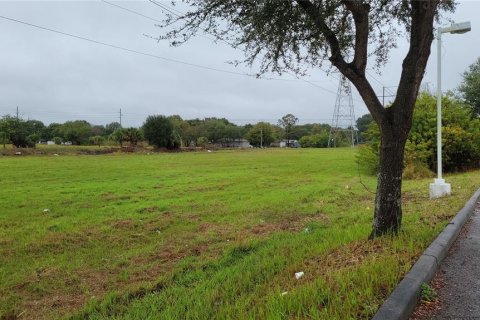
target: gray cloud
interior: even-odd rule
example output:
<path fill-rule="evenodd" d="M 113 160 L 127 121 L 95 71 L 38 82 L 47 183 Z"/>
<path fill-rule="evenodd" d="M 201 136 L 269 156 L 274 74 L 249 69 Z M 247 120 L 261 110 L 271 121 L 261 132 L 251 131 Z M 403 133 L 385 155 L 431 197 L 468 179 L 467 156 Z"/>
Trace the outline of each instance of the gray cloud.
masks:
<path fill-rule="evenodd" d="M 38 119 L 48 123 L 82 118 L 96 124 L 103 124 L 118 120 L 118 110 L 122 108 L 125 125 L 139 126 L 148 114 L 178 114 L 185 118 L 216 116 L 225 117 L 239 123 L 255 122 L 261 120 L 275 121 L 286 113 L 294 113 L 303 122 L 330 122 L 336 95 L 304 82 L 263 80 L 201 69 L 107 47 L 0 19 L 0 39 L 2 50 L 0 56 L 0 114 L 14 113 L 17 104 L 23 116 Z M 234 72 L 254 74 L 256 70 L 243 67 L 236 68 L 224 62 L 243 58 L 241 52 L 199 36 L 180 48 L 170 48 L 166 42 L 157 42 L 143 35 L 157 36 L 161 32 L 154 22 L 100 2 L 16 2 L 0 2 L 0 15 L 151 54 Z M 478 23 L 479 2 L 462 2 L 453 17 L 457 21 L 472 20 L 472 32 L 462 35 L 445 35 L 444 40 L 444 89 L 454 89 L 461 80 L 461 74 L 478 56 Z M 381 75 L 370 73 L 383 84 L 372 80 L 373 87 L 381 94 L 381 85 L 395 86 L 398 81 L 401 63 L 408 44 L 402 40 Z M 148 2 L 120 2 L 121 5 L 159 19 L 164 15 L 160 9 Z M 339 81 L 319 70 L 311 70 L 308 80 L 319 81 L 314 84 L 335 92 Z M 436 83 L 436 46 L 434 42 L 425 80 L 433 88 Z M 367 111 L 356 92 L 354 96 L 357 116 L 364 115 Z M 283 79 L 291 80 L 292 76 L 284 75 Z"/>

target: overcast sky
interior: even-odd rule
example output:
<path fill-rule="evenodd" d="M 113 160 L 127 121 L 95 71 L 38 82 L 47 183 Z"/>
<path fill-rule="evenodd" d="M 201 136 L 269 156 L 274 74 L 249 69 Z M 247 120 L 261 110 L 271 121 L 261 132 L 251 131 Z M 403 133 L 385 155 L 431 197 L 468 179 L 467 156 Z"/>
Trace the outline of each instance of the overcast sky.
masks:
<path fill-rule="evenodd" d="M 274 123 L 285 114 L 292 113 L 298 117 L 301 123 L 316 122 L 331 123 L 338 83 L 338 75 L 327 76 L 322 70 L 311 70 L 305 79 L 313 82 L 315 86 L 287 75 L 280 78 L 294 81 L 261 80 L 248 76 L 209 70 L 162 59 L 174 59 L 182 62 L 239 73 L 254 74 L 257 70 L 244 67 L 234 67 L 226 62 L 244 57 L 241 52 L 221 43 L 217 44 L 205 37 L 198 37 L 182 47 L 171 47 L 165 42 L 152 40 L 148 35 L 155 37 L 162 33 L 154 21 L 100 1 L 0 1 L 0 16 L 148 54 L 144 55 L 105 46 L 0 18 L 0 115 L 15 114 L 17 105 L 21 117 L 40 120 L 46 123 L 83 119 L 93 124 L 105 124 L 118 120 L 120 107 L 124 126 L 140 126 L 148 114 L 178 114 L 185 119 L 211 117 L 224 117 L 238 124 L 253 123 L 264 120 Z M 472 24 L 472 32 L 459 35 L 443 35 L 443 89 L 455 89 L 461 81 L 461 73 L 480 56 L 480 1 L 461 1 L 451 18 L 458 22 L 469 20 Z M 372 84 L 378 93 L 382 95 L 382 86 L 397 86 L 401 63 L 407 48 L 406 40 L 402 40 L 380 75 L 369 70 Z M 158 20 L 164 17 L 162 9 L 148 1 L 117 1 L 116 4 Z M 436 86 L 436 42 L 434 42 L 424 81 L 433 90 Z M 353 93 L 355 113 L 358 117 L 368 112 L 357 93 Z M 277 79 L 278 75 L 266 75 Z M 168 0 L 161 3 L 170 5 Z"/>

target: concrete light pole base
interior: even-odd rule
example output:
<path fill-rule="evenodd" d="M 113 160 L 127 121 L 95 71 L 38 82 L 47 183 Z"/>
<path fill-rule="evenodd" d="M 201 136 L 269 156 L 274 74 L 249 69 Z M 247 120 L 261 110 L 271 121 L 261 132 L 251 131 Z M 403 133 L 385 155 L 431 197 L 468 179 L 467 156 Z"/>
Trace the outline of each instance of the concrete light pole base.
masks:
<path fill-rule="evenodd" d="M 429 188 L 430 194 L 430 199 L 440 198 L 441 197 L 446 196 L 451 194 L 451 186 L 449 183 L 445 183 L 445 179 L 434 179 L 434 183 L 431 183 Z"/>

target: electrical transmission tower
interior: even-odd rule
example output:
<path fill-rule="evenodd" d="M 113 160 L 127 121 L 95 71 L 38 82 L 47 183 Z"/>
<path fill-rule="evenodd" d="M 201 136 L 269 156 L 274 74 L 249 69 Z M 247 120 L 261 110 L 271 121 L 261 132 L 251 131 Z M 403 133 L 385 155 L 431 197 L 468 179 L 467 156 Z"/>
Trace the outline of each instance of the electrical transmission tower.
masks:
<path fill-rule="evenodd" d="M 353 148 L 357 139 L 357 133 L 355 127 L 355 119 L 353 101 L 350 81 L 348 80 L 342 75 L 340 79 L 332 122 L 329 136 L 328 147 L 335 147 L 341 143 L 339 142 L 345 139 Z"/>

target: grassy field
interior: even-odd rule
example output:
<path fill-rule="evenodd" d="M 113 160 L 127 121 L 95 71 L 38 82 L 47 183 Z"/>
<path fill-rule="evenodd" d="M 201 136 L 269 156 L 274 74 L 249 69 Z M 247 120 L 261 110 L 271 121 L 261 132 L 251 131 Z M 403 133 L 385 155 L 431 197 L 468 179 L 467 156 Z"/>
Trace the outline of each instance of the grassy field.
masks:
<path fill-rule="evenodd" d="M 273 150 L 230 151 L 165 154 L 118 154 L 100 155 L 0 157 L 0 318 L 45 319 L 68 317 L 82 319 L 296 319 L 366 319 L 370 317 L 424 249 L 479 186 L 480 171 L 446 176 L 453 188 L 452 197 L 428 201 L 428 179 L 404 182 L 404 228 L 398 237 L 367 241 L 373 213 L 373 194 L 361 185 L 353 149 Z M 375 178 L 361 176 L 369 190 L 375 190 Z M 306 275 L 297 280 L 293 274 L 302 270 Z"/>

